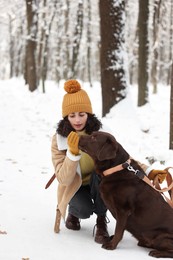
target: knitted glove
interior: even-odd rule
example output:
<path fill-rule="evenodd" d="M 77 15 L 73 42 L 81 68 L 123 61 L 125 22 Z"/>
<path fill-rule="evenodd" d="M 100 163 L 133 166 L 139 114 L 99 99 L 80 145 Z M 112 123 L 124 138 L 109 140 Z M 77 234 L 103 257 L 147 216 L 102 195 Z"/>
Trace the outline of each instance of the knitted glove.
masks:
<path fill-rule="evenodd" d="M 165 179 L 167 176 L 167 171 L 163 170 L 154 170 L 156 169 L 152 170 L 149 174 L 148 177 L 150 180 L 154 180 L 155 177 L 158 176 L 159 183 L 162 183 Z"/>
<path fill-rule="evenodd" d="M 67 138 L 67 142 L 69 149 L 72 154 L 77 155 L 79 154 L 79 147 L 78 149 L 79 138 L 78 134 L 75 132 L 71 131 Z"/>

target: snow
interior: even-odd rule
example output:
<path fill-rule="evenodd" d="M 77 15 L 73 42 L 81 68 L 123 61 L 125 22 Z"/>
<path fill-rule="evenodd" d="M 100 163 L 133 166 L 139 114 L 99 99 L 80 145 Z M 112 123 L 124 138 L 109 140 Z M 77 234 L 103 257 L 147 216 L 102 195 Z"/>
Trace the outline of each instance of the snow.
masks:
<path fill-rule="evenodd" d="M 137 242 L 128 232 L 125 232 L 123 239 L 119 244 L 116 250 L 110 251 L 101 248 L 101 245 L 94 242 L 93 233 L 96 216 L 94 215 L 89 219 L 81 220 L 82 229 L 79 231 L 70 231 L 65 228 L 63 221 L 61 223 L 61 230 L 59 234 L 55 234 L 53 230 L 55 217 L 57 180 L 45 191 L 45 185 L 54 172 L 51 160 L 51 138 L 55 131 L 56 124 L 61 118 L 61 103 L 64 92 L 61 82 L 59 87 L 53 82 L 46 82 L 46 95 L 39 90 L 32 93 L 29 92 L 22 79 L 12 79 L 0 82 L 0 179 L 0 207 L 1 211 L 0 218 L 0 260 L 19 260 L 23 258 L 28 258 L 31 260 L 55 260 L 60 259 L 64 260 L 72 258 L 78 260 L 98 259 L 103 260 L 107 258 L 112 259 L 130 259 L 139 258 L 143 260 L 148 258 L 149 249 L 138 247 Z M 102 122 L 108 126 L 116 138 L 133 157 L 145 163 L 149 163 L 146 157 L 154 161 L 153 168 L 163 168 L 169 166 L 173 166 L 173 151 L 169 150 L 169 102 L 170 88 L 166 86 L 159 86 L 157 95 L 150 94 L 150 103 L 142 108 L 136 106 L 137 87 L 131 85 L 127 98 L 111 109 L 110 113 L 104 118 L 102 118 Z M 86 89 L 92 101 L 94 113 L 101 119 L 101 91 L 99 83 L 96 81 L 91 89 L 87 83 L 83 84 L 84 89 Z M 108 211 L 108 216 L 110 220 L 108 227 L 110 234 L 114 233 L 115 221 Z"/>

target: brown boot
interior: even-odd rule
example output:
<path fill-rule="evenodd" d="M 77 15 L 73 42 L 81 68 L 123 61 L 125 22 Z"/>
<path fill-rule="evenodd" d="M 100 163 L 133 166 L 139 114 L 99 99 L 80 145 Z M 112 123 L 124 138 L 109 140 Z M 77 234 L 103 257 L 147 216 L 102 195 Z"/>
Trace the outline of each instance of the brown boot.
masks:
<path fill-rule="evenodd" d="M 68 229 L 75 230 L 80 230 L 81 226 L 80 225 L 79 219 L 71 214 L 69 212 L 67 219 L 66 218 L 66 223 L 65 224 Z"/>
<path fill-rule="evenodd" d="M 100 243 L 98 244 L 102 244 L 108 241 L 109 241 L 109 235 L 107 229 L 107 221 L 105 216 L 98 216 L 96 222 L 96 226 L 97 230 L 96 228 L 95 242 Z"/>

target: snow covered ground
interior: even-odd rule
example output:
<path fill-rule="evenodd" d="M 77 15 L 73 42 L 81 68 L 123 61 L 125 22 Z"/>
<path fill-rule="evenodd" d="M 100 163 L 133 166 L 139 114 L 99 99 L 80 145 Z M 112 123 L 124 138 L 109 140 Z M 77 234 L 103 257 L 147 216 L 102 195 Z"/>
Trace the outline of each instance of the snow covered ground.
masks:
<path fill-rule="evenodd" d="M 119 244 L 117 249 L 113 251 L 109 251 L 102 249 L 100 244 L 94 243 L 93 232 L 96 216 L 94 215 L 89 219 L 81 221 L 82 230 L 78 231 L 73 231 L 67 230 L 64 226 L 62 221 L 61 226 L 61 231 L 58 235 L 53 232 L 56 204 L 56 198 L 57 180 L 45 191 L 45 185 L 54 172 L 51 160 L 51 155 L 50 151 L 51 143 L 51 138 L 55 131 L 56 124 L 61 118 L 61 103 L 64 92 L 63 87 L 57 87 L 53 82 L 47 82 L 47 93 L 42 95 L 41 91 L 29 92 L 22 79 L 10 79 L 12 80 L 0 81 L 0 213 L 0 260 L 19 260 L 23 258 L 29 258 L 29 260 L 55 260 L 59 259 L 63 260 L 72 259 L 78 260 L 99 259 L 99 260 L 112 259 L 149 259 L 148 253 L 149 249 L 137 247 L 137 241 L 126 231 L 124 237 Z M 173 151 L 169 150 L 169 87 L 160 86 L 157 95 L 150 95 L 150 104 L 141 108 L 136 108 L 136 89 L 134 86 L 130 88 L 129 94 L 125 100 L 115 107 L 111 109 L 110 113 L 101 121 L 109 127 L 116 138 L 133 157 L 143 162 L 148 163 L 147 157 L 154 157 L 154 168 L 164 168 L 168 166 L 173 166 Z M 88 92 L 93 104 L 94 113 L 101 119 L 101 92 L 99 84 L 95 83 L 92 89 L 85 83 L 84 87 Z M 111 235 L 114 232 L 115 222 L 108 211 L 108 216 L 110 220 L 108 227 Z"/>

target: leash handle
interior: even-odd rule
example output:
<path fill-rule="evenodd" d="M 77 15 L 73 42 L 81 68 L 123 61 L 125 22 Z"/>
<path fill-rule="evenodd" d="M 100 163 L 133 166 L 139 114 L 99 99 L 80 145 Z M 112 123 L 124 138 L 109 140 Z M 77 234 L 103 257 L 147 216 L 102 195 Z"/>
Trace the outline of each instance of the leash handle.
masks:
<path fill-rule="evenodd" d="M 161 188 L 158 178 L 157 174 L 153 181 L 154 186 L 160 190 L 161 192 L 170 191 L 173 187 L 173 179 L 171 173 L 170 174 L 169 169 L 170 169 L 172 168 L 173 170 L 173 167 L 168 167 L 164 169 L 167 173 L 166 179 L 167 183 L 167 186 L 169 186 L 165 188 Z"/>
<path fill-rule="evenodd" d="M 163 188 L 161 188 L 161 187 L 158 180 L 158 176 L 156 176 L 153 182 L 154 188 L 160 192 L 162 193 L 169 205 L 173 208 L 173 179 L 171 173 L 170 174 L 169 169 L 173 169 L 173 167 L 168 167 L 164 169 L 167 173 L 166 179 L 167 185 L 169 187 Z M 169 198 L 163 193 L 165 192 L 168 191 L 170 198 Z"/>

